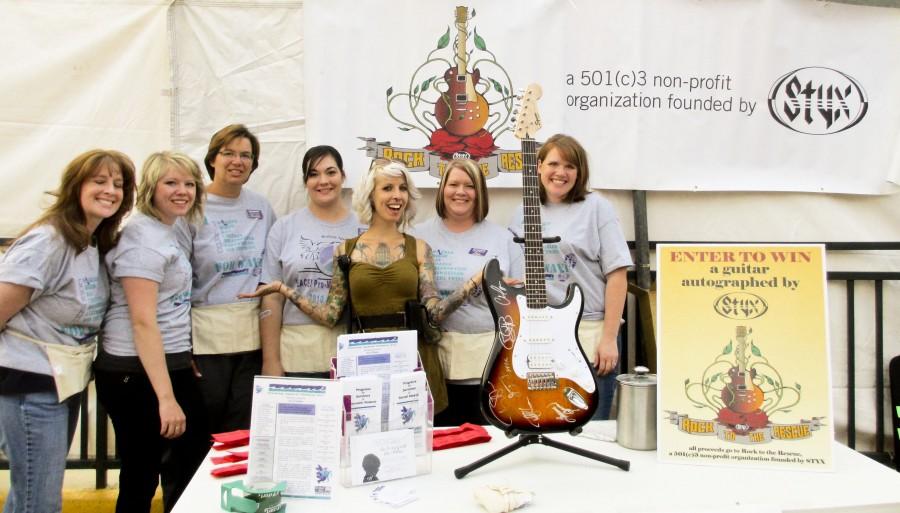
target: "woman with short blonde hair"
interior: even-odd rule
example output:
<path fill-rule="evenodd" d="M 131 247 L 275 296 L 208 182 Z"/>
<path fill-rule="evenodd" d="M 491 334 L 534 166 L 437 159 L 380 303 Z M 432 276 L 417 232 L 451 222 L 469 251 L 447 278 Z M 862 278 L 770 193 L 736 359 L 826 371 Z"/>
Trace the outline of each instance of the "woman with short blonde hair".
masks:
<path fill-rule="evenodd" d="M 161 474 L 163 478 L 163 500 L 166 512 L 171 510 L 210 447 L 202 401 L 192 367 L 190 307 L 192 269 L 187 255 L 178 242 L 173 226 L 187 218 L 199 219 L 202 214 L 201 196 L 203 188 L 198 166 L 187 155 L 171 152 L 159 152 L 151 155 L 145 161 L 138 193 L 138 213 L 131 217 L 123 230 L 120 243 L 104 258 L 111 282 L 111 302 L 104 318 L 102 344 L 94 365 L 98 398 L 107 410 L 115 428 L 118 452 L 121 459 L 120 488 L 116 506 L 117 513 L 148 513 Z"/>

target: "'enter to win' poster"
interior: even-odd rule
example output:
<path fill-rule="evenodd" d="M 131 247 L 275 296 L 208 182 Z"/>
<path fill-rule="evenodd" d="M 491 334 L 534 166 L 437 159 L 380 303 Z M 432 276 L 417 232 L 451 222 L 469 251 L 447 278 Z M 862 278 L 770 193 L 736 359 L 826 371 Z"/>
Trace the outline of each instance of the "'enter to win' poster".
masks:
<path fill-rule="evenodd" d="M 658 452 L 660 461 L 691 464 L 758 467 L 821 471 L 832 471 L 833 422 L 831 396 L 824 247 L 820 245 L 661 245 L 657 247 L 658 349 L 659 394 L 658 407 Z"/>

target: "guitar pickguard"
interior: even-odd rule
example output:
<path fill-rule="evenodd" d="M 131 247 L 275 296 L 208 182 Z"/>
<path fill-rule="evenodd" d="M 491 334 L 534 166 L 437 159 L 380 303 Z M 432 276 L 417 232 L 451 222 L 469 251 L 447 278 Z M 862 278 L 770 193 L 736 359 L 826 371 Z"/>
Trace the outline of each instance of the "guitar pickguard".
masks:
<path fill-rule="evenodd" d="M 580 313 L 581 291 L 576 288 L 576 296 L 571 303 L 562 308 L 546 307 L 535 311 L 526 306 L 526 298 L 520 295 L 516 297 L 519 306 L 520 320 L 518 335 L 513 348 L 513 370 L 517 376 L 528 381 L 529 374 L 542 373 L 553 373 L 556 379 L 567 378 L 573 381 L 586 391 L 592 393 L 595 389 L 596 384 L 590 368 L 584 365 L 584 358 L 579 347 L 574 331 Z"/>

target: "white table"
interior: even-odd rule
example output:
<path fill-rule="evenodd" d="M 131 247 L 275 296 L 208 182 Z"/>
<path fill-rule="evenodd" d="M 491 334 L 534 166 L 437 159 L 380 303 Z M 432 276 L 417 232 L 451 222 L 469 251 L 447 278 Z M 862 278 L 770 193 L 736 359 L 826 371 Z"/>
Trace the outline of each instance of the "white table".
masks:
<path fill-rule="evenodd" d="M 716 512 L 753 513 L 774 511 L 836 513 L 843 512 L 900 513 L 900 474 L 840 444 L 834 444 L 835 473 L 763 470 L 657 463 L 655 451 L 636 451 L 625 449 L 614 443 L 563 434 L 549 435 L 553 439 L 632 462 L 628 472 L 582 457 L 537 444 L 522 448 L 473 472 L 463 479 L 456 479 L 452 471 L 511 443 L 499 430 L 488 428 L 494 438 L 488 443 L 434 452 L 431 474 L 381 484 L 396 483 L 415 486 L 419 500 L 397 509 L 375 502 L 368 498 L 372 486 L 348 488 L 337 485 L 332 500 L 287 499 L 287 513 L 416 512 L 484 512 L 474 500 L 473 490 L 480 485 L 497 484 L 535 491 L 535 500 L 521 513 L 557 513 L 606 512 L 633 513 Z M 218 512 L 219 485 L 241 477 L 218 479 L 209 476 L 211 464 L 207 458 L 174 509 L 174 513 Z M 615 426 L 613 421 L 592 424 L 586 430 L 614 435 Z"/>

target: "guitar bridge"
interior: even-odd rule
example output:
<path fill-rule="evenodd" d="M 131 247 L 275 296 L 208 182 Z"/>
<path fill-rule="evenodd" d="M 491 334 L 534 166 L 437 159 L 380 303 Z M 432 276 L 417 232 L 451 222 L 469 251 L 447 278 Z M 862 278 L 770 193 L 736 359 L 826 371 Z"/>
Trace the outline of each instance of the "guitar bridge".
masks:
<path fill-rule="evenodd" d="M 558 380 L 554 372 L 527 372 L 526 377 L 528 390 L 555 390 L 558 386 Z"/>

